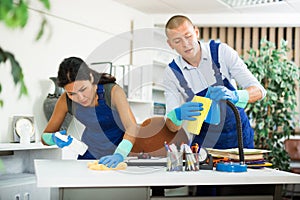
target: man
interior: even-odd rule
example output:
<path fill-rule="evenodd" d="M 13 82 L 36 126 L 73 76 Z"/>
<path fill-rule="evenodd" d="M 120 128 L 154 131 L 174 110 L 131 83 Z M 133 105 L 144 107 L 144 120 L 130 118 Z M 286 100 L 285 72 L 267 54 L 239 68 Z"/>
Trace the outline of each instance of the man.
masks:
<path fill-rule="evenodd" d="M 201 103 L 190 102 L 194 95 L 196 95 L 210 98 L 213 102 L 210 111 L 211 118 L 207 118 L 202 127 L 200 133 L 193 138 L 193 142 L 205 147 L 222 148 L 220 149 L 238 147 L 236 128 L 236 124 L 233 112 L 226 104 L 221 104 L 222 100 L 228 100 L 237 106 L 242 122 L 244 148 L 254 148 L 254 132 L 245 113 L 243 108 L 249 103 L 255 102 L 265 97 L 266 93 L 265 89 L 251 73 L 236 51 L 224 43 L 220 43 L 217 49 L 210 47 L 210 43 L 206 43 L 198 41 L 199 31 L 193 24 L 190 19 L 185 16 L 177 15 L 170 18 L 165 27 L 168 45 L 180 55 L 172 61 L 166 69 L 164 77 L 165 93 L 167 108 L 167 116 L 166 125 L 170 130 L 175 131 L 180 129 L 184 120 L 195 120 L 195 116 L 200 115 L 200 111 L 203 109 Z M 238 91 L 235 82 L 243 89 Z M 215 42 L 211 45 L 215 47 Z M 218 82 L 217 77 L 221 77 Z M 216 57 L 213 60 L 212 56 Z"/>

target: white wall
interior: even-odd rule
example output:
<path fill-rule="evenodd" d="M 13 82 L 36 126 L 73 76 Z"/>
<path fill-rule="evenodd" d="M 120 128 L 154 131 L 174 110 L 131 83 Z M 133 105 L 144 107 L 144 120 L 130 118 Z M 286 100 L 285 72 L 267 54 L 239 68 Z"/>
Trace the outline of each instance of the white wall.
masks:
<path fill-rule="evenodd" d="M 34 10 L 30 11 L 30 16 L 27 26 L 22 30 L 10 30 L 2 24 L 0 24 L 0 45 L 3 49 L 13 53 L 22 66 L 26 84 L 29 92 L 29 96 L 18 99 L 18 88 L 15 87 L 10 73 L 11 68 L 8 64 L 0 66 L 0 81 L 2 85 L 2 91 L 0 94 L 0 98 L 4 100 L 4 107 L 0 108 L 0 142 L 11 142 L 12 134 L 9 127 L 9 119 L 14 115 L 25 114 L 34 115 L 37 128 L 37 134 L 41 133 L 45 127 L 47 122 L 43 112 L 43 102 L 49 93 L 53 93 L 54 87 L 48 77 L 56 76 L 59 63 L 66 57 L 71 56 L 78 56 L 84 59 L 88 58 L 91 53 L 104 42 L 124 32 L 130 31 L 130 23 L 133 19 L 135 29 L 152 27 L 152 18 L 142 13 L 109 0 L 50 0 L 51 6 L 51 10 L 47 17 L 49 23 L 52 29 L 52 34 L 48 40 L 48 32 L 46 32 L 41 41 L 35 42 L 34 39 L 38 31 L 41 19 L 40 14 Z M 39 9 L 40 5 L 37 3 L 30 7 Z M 124 58 L 123 62 L 129 62 L 129 58 Z"/>
<path fill-rule="evenodd" d="M 300 23 L 299 19 L 300 17 L 300 13 L 270 13 L 266 14 L 256 13 L 243 14 L 237 13 L 221 13 L 217 14 L 184 14 L 192 20 L 194 24 L 201 26 L 243 26 L 249 26 L 253 27 L 257 26 L 259 27 L 263 26 L 286 27 L 299 27 Z M 154 24 L 159 25 L 164 25 L 167 21 L 172 15 L 158 14 L 154 14 L 156 15 L 152 15 Z M 175 13 L 178 14 L 180 13 Z"/>

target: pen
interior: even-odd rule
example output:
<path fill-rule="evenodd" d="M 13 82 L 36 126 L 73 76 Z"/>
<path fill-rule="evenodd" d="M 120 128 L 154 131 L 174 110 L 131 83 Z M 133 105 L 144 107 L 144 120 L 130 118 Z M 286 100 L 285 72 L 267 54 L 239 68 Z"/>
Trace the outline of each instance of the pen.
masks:
<path fill-rule="evenodd" d="M 191 147 L 192 153 L 198 153 L 199 147 L 198 143 L 196 143 L 192 146 Z"/>
<path fill-rule="evenodd" d="M 164 144 L 166 151 L 169 152 L 170 150 L 166 141 L 165 140 Z"/>

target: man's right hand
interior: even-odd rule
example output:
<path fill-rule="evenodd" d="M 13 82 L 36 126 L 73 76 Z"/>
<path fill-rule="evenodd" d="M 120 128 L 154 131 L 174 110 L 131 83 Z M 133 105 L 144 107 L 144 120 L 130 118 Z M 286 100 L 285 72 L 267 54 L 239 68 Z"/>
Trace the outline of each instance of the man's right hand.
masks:
<path fill-rule="evenodd" d="M 187 120 L 192 121 L 197 119 L 193 117 L 195 116 L 199 116 L 201 111 L 203 110 L 203 105 L 202 103 L 194 102 L 186 102 L 181 106 L 175 109 L 176 116 L 178 120 Z"/>
<path fill-rule="evenodd" d="M 203 110 L 203 105 L 202 103 L 194 102 L 186 102 L 184 104 L 168 113 L 167 116 L 175 125 L 179 126 L 182 124 L 182 120 L 187 120 L 192 121 L 196 120 L 195 116 L 199 116 L 201 111 Z"/>

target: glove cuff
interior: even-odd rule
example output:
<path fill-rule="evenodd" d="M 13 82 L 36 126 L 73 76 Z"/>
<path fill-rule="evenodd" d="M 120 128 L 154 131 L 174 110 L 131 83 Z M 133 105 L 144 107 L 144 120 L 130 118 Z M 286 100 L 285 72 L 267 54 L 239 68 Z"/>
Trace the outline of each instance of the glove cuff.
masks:
<path fill-rule="evenodd" d="M 171 111 L 167 114 L 167 118 L 168 118 L 177 126 L 181 126 L 182 124 L 182 120 L 178 120 L 176 114 L 175 109 Z"/>
<path fill-rule="evenodd" d="M 249 94 L 247 90 L 237 90 L 237 94 L 239 98 L 238 102 L 235 104 L 236 106 L 241 108 L 245 108 L 248 102 L 249 98 Z"/>
<path fill-rule="evenodd" d="M 53 133 L 43 133 L 42 135 L 42 139 L 44 143 L 50 146 L 55 145 L 55 143 L 52 137 Z"/>
<path fill-rule="evenodd" d="M 133 145 L 129 140 L 123 139 L 119 144 L 114 153 L 115 154 L 121 154 L 123 157 L 124 160 L 130 152 L 133 146 Z"/>

